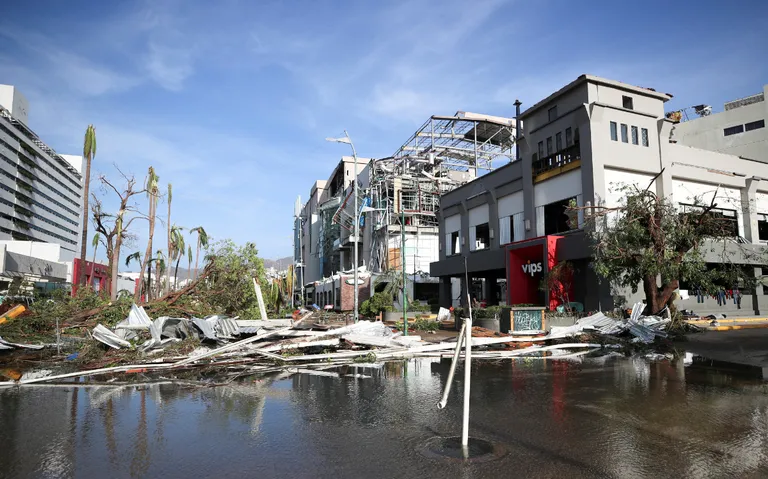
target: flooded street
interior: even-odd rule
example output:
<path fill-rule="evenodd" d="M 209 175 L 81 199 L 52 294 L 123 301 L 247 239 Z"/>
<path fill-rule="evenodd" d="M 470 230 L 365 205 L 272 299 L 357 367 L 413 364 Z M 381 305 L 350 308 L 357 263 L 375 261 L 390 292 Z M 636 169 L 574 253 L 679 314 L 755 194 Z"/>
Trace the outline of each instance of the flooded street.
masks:
<path fill-rule="evenodd" d="M 436 408 L 450 365 L 449 361 L 422 359 L 387 364 L 382 368 L 341 367 L 341 378 L 301 374 L 263 379 L 248 378 L 219 387 L 166 383 L 124 386 L 32 386 L 0 390 L 0 427 L 5 442 L 0 450 L 0 477 L 35 477 L 440 477 L 768 477 L 768 382 L 675 361 L 649 362 L 645 359 L 599 358 L 577 362 L 535 359 L 474 362 L 470 435 L 492 442 L 495 454 L 487 460 L 467 463 L 426 453 L 426 445 L 437 437 L 460 435 L 462 381 L 458 378 L 445 411 Z M 366 374 L 370 378 L 350 378 L 345 374 Z"/>

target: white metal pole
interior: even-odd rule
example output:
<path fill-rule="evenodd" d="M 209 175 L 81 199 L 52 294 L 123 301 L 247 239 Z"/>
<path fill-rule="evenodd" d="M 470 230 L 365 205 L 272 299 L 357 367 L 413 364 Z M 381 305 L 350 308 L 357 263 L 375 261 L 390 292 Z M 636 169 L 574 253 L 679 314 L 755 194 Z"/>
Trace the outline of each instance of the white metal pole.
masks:
<path fill-rule="evenodd" d="M 466 328 L 466 323 L 463 323 L 459 335 L 457 339 L 457 343 L 446 384 L 443 395 L 437 406 L 440 410 L 446 407 L 451 388 L 457 363 L 458 363 Z"/>
<path fill-rule="evenodd" d="M 471 354 L 472 312 L 472 308 L 466 261 L 466 257 L 464 258 L 465 266 L 465 281 L 467 282 L 468 316 L 465 320 L 465 355 L 464 388 L 463 415 L 462 438 L 462 445 L 466 457 L 469 437 L 470 394 L 471 362 Z"/>
<path fill-rule="evenodd" d="M 358 203 L 358 162 L 355 148 L 346 130 L 344 132 L 352 149 L 354 162 L 354 177 L 353 181 L 354 201 L 354 207 L 355 211 L 354 218 L 355 223 L 353 243 L 354 251 L 354 310 L 353 314 L 354 322 L 358 322 L 358 305 L 359 295 L 358 272 L 358 244 L 360 215 Z"/>

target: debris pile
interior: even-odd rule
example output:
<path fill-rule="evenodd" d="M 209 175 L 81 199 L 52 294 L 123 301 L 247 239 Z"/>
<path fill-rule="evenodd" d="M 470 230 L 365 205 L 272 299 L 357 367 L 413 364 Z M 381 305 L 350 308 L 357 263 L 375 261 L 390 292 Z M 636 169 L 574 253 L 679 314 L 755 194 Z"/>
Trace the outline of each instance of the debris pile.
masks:
<path fill-rule="evenodd" d="M 184 378 L 183 374 L 193 368 L 212 373 L 220 380 L 279 371 L 285 372 L 314 371 L 318 374 L 329 375 L 328 369 L 345 365 L 380 367 L 382 361 L 423 357 L 450 357 L 456 345 L 456 338 L 449 338 L 439 342 L 428 342 L 416 335 L 405 335 L 380 321 L 364 321 L 336 327 L 321 323 L 321 312 L 301 310 L 296 319 L 248 320 L 218 316 L 192 319 L 161 317 L 152 320 L 143 308 L 133 305 L 127 318 L 110 329 L 99 323 L 91 332 L 93 338 L 112 350 L 130 352 L 131 364 L 55 374 L 49 372 L 4 383 L 0 386 L 63 381 L 78 377 L 122 374 L 145 378 L 145 374 L 154 374 L 164 380 Z M 551 357 L 566 359 L 582 356 L 605 347 L 594 343 L 543 344 L 534 342 L 552 339 L 552 335 L 536 337 L 500 334 L 473 327 L 472 347 L 478 350 L 472 354 L 479 358 L 532 357 L 536 358 Z M 184 356 L 169 346 L 189 338 L 200 340 L 199 346 Z M 518 344 L 518 349 L 500 349 L 506 344 Z"/>
<path fill-rule="evenodd" d="M 543 338 L 551 339 L 572 337 L 586 333 L 594 333 L 609 336 L 618 336 L 627 332 L 634 337 L 632 341 L 638 343 L 651 344 L 658 337 L 663 338 L 667 337 L 666 328 L 672 320 L 655 316 L 645 316 L 641 314 L 645 304 L 640 302 L 635 304 L 629 318 L 625 320 L 610 318 L 600 312 L 585 318 L 579 319 L 573 326 L 552 327 L 549 334 Z"/>

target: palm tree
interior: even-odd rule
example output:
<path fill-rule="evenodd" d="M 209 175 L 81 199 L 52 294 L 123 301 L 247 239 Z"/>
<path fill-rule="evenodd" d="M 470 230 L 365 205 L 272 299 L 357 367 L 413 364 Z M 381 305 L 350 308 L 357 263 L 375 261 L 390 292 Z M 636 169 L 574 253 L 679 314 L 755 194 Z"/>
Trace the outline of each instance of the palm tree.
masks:
<path fill-rule="evenodd" d="M 167 256 L 169 263 L 172 261 L 173 253 L 172 236 L 171 232 L 172 228 L 171 223 L 171 214 L 172 192 L 172 184 L 168 182 L 167 197 L 168 210 L 167 223 L 167 239 L 168 243 Z M 170 272 L 171 268 L 169 267 L 166 272 L 166 287 L 170 292 Z"/>
<path fill-rule="evenodd" d="M 156 215 L 157 204 L 159 196 L 159 190 L 158 186 L 159 178 L 154 169 L 151 165 L 148 170 L 146 189 L 149 205 L 149 233 L 148 242 L 141 270 L 143 272 L 146 268 L 151 256 Z M 139 302 L 141 287 L 138 287 L 133 297 L 135 302 Z M 149 301 L 149 294 L 151 290 L 149 286 L 147 288 L 147 301 Z M 139 286 L 141 286 L 143 279 L 143 274 L 141 275 Z M 151 269 L 150 276 L 147 281 L 151 283 Z"/>
<path fill-rule="evenodd" d="M 203 227 L 199 226 L 191 229 L 189 233 L 195 232 L 198 234 L 197 243 L 197 249 L 195 259 L 195 280 L 198 274 L 199 256 L 201 247 L 208 247 L 208 236 Z"/>
<path fill-rule="evenodd" d="M 188 245 L 187 248 L 188 268 L 187 279 L 187 283 L 189 283 L 191 276 L 191 265 L 193 256 L 192 251 L 191 245 Z"/>
<path fill-rule="evenodd" d="M 171 260 L 175 259 L 176 263 L 174 275 L 174 289 L 178 289 L 178 270 L 181 258 L 184 255 L 186 247 L 185 241 L 182 232 L 184 228 L 174 225 L 171 230 L 172 246 L 173 255 L 171 256 Z"/>
<path fill-rule="evenodd" d="M 93 254 L 92 261 L 92 272 L 95 267 L 96 255 L 99 242 L 100 238 L 100 234 L 96 233 L 93 238 L 92 241 Z M 92 273 L 91 278 L 91 287 L 93 284 L 93 280 L 94 278 Z"/>
<path fill-rule="evenodd" d="M 96 138 L 95 129 L 92 124 L 87 127 L 84 138 L 83 155 L 86 159 L 86 167 L 85 176 L 83 179 L 83 203 L 82 228 L 81 251 L 80 257 L 84 264 L 86 259 L 87 249 L 88 226 L 89 210 L 89 193 L 90 173 L 92 160 L 96 153 Z M 85 267 L 81 267 L 77 284 L 83 286 L 86 284 L 86 272 Z"/>
<path fill-rule="evenodd" d="M 159 249 L 156 253 L 155 259 L 156 272 L 156 276 L 155 297 L 157 298 L 161 297 L 162 287 L 161 275 L 165 272 L 166 268 L 165 255 L 163 251 Z"/>
<path fill-rule="evenodd" d="M 141 253 L 138 251 L 136 251 L 131 254 L 127 256 L 125 262 L 125 266 L 128 267 L 132 261 L 134 262 L 141 263 Z M 140 294 L 143 283 L 140 278 L 137 290 Z M 143 270 L 139 270 L 139 278 L 143 277 Z"/>

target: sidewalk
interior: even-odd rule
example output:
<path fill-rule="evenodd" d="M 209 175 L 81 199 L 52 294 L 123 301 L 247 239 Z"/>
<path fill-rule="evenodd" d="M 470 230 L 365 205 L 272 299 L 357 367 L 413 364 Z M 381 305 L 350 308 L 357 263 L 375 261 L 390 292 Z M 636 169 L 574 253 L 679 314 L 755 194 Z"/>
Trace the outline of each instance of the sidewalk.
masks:
<path fill-rule="evenodd" d="M 687 323 L 701 327 L 708 331 L 728 331 L 748 329 L 768 329 L 768 317 L 746 317 L 742 318 L 733 318 L 717 319 L 718 326 L 710 326 L 712 319 L 690 320 Z"/>

